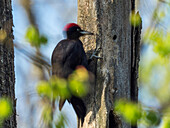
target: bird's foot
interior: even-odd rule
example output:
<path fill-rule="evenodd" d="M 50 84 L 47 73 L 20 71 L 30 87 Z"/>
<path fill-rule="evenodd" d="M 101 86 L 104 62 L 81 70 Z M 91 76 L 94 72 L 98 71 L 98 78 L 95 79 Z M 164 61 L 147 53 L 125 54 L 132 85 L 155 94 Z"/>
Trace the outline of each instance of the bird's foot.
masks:
<path fill-rule="evenodd" d="M 99 53 L 98 52 L 102 49 L 100 48 L 96 48 L 94 52 L 92 54 L 88 60 L 88 66 L 90 64 L 93 58 L 99 59 L 103 59 L 103 57 L 102 57 L 95 55 Z"/>
<path fill-rule="evenodd" d="M 94 58 L 99 59 L 103 59 L 103 58 L 96 55 L 97 53 L 98 55 L 98 52 L 102 49 L 100 48 L 96 48 L 94 52 L 92 54 L 89 59 L 92 60 Z"/>
<path fill-rule="evenodd" d="M 93 55 L 89 58 L 92 59 L 94 58 L 99 59 L 104 59 L 102 57 L 95 55 Z"/>

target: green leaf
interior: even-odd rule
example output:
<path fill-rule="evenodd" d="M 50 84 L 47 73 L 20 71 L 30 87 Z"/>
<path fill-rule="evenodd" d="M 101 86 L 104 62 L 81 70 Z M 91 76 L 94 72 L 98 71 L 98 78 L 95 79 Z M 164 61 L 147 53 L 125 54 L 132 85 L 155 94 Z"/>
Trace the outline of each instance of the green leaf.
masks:
<path fill-rule="evenodd" d="M 52 90 L 49 83 L 46 81 L 42 81 L 38 83 L 40 84 L 37 85 L 37 91 L 40 96 L 44 96 L 50 98 L 52 95 Z"/>
<path fill-rule="evenodd" d="M 69 98 L 71 95 L 67 85 L 67 81 L 65 79 L 54 77 L 53 76 L 50 80 L 50 82 L 53 92 L 53 98 L 57 98 L 59 96 L 64 99 Z"/>
<path fill-rule="evenodd" d="M 40 35 L 38 30 L 33 26 L 32 26 L 28 27 L 28 28 L 26 32 L 25 37 L 30 44 L 35 47 L 41 47 L 39 46 L 43 45 L 47 44 L 47 39 L 44 35 Z"/>
<path fill-rule="evenodd" d="M 2 120 L 8 117 L 12 112 L 12 107 L 10 101 L 4 98 L 1 98 L 0 101 L 0 119 Z"/>
<path fill-rule="evenodd" d="M 161 127 L 162 128 L 170 128 L 170 118 L 168 117 L 163 117 L 163 123 Z"/>
<path fill-rule="evenodd" d="M 151 110 L 147 112 L 146 117 L 147 120 L 150 125 L 159 125 L 159 124 L 161 120 L 160 115 L 159 117 L 158 113 L 154 112 L 156 111 Z"/>
<path fill-rule="evenodd" d="M 136 12 L 132 11 L 129 18 L 130 22 L 132 26 L 139 26 L 141 23 L 141 19 L 139 13 L 134 13 Z"/>
<path fill-rule="evenodd" d="M 115 105 L 115 111 L 117 111 L 125 120 L 133 125 L 135 125 L 138 119 L 140 119 L 142 115 L 142 111 L 140 107 L 136 104 L 132 102 L 129 102 L 124 100 L 120 100 L 116 102 Z"/>
<path fill-rule="evenodd" d="M 40 38 L 41 45 L 42 44 L 46 44 L 48 40 L 43 34 Z"/>
<path fill-rule="evenodd" d="M 73 72 L 69 77 L 69 82 L 68 80 L 69 84 L 69 87 L 73 95 L 81 97 L 86 95 L 88 91 L 89 83 L 89 79 L 88 72 L 83 66 L 79 66 L 76 70 L 76 71 Z"/>
<path fill-rule="evenodd" d="M 37 29 L 33 26 L 29 26 L 31 27 L 27 27 L 29 28 L 27 29 L 25 37 L 28 41 L 28 43 L 29 41 L 31 45 L 37 47 L 41 46 L 40 45 L 39 37 L 39 33 Z"/>
<path fill-rule="evenodd" d="M 74 80 L 75 79 L 69 81 L 69 87 L 73 95 L 80 97 L 85 96 L 87 93 L 87 88 L 85 84 L 86 83 L 84 83 L 80 81 Z"/>

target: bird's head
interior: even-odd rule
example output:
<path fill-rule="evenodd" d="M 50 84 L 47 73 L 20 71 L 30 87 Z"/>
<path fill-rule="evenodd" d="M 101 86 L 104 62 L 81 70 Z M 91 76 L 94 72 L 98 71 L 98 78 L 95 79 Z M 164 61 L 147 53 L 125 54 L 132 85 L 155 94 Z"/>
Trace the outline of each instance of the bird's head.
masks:
<path fill-rule="evenodd" d="M 78 38 L 84 35 L 93 35 L 93 33 L 86 31 L 81 29 L 80 26 L 74 23 L 70 23 L 65 26 L 63 32 L 65 37 L 66 35 L 67 39 L 80 39 Z"/>

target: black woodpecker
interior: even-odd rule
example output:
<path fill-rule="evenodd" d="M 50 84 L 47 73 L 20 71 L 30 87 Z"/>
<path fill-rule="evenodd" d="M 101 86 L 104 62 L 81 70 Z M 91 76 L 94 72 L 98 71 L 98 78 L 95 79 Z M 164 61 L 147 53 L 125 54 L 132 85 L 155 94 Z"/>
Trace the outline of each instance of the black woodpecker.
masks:
<path fill-rule="evenodd" d="M 51 63 L 52 61 L 52 75 L 56 76 L 60 78 L 64 78 L 67 79 L 70 74 L 75 70 L 77 66 L 82 66 L 88 69 L 88 63 L 87 59 L 83 46 L 82 42 L 78 39 L 82 36 L 85 35 L 93 35 L 93 33 L 82 30 L 79 25 L 78 25 L 74 23 L 68 23 L 64 28 L 64 32 L 67 37 L 66 39 L 60 41 L 55 48 L 52 54 Z M 72 95 L 70 99 L 67 99 L 69 103 L 71 103 L 77 115 L 79 121 L 79 119 L 81 120 L 81 124 L 83 124 L 84 119 L 86 112 L 86 108 L 81 98 L 77 97 Z M 66 99 L 60 99 L 59 104 L 59 109 L 61 110 L 64 104 Z"/>

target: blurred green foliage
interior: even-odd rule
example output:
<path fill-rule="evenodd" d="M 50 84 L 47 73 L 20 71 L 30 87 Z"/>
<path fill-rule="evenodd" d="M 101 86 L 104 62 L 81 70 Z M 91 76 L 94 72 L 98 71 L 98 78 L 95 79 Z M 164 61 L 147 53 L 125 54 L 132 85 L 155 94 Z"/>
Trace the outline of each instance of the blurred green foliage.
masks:
<path fill-rule="evenodd" d="M 54 76 L 48 81 L 42 81 L 38 84 L 37 89 L 38 94 L 43 97 L 45 97 L 49 99 L 55 99 L 59 96 L 63 98 L 64 99 L 68 98 L 70 97 L 70 93 L 67 86 L 67 81 L 63 79 L 58 78 Z"/>
<path fill-rule="evenodd" d="M 79 97 L 85 96 L 87 94 L 89 85 L 89 80 L 88 71 L 83 67 L 79 67 L 78 69 L 73 72 L 74 73 L 70 75 L 68 82 L 68 84 L 72 94 Z"/>
<path fill-rule="evenodd" d="M 133 10 L 130 14 L 129 20 L 130 20 L 131 25 L 135 27 L 140 25 L 141 23 L 141 19 L 139 13 L 135 13 Z"/>
<path fill-rule="evenodd" d="M 137 104 L 130 102 L 125 101 L 127 100 L 120 100 L 116 102 L 115 105 L 115 111 L 116 111 L 123 116 L 126 121 L 130 123 L 132 123 L 132 125 L 135 125 L 136 121 L 141 118 L 142 112 L 140 108 L 139 108 Z"/>
<path fill-rule="evenodd" d="M 154 52 L 158 53 L 159 55 L 163 57 L 168 57 L 169 59 L 170 55 L 170 32 L 165 33 L 161 28 L 161 30 L 155 29 L 153 30 L 155 31 L 151 31 L 149 28 L 145 33 L 144 37 L 144 41 L 147 42 L 151 43 L 151 44 L 153 47 Z"/>
<path fill-rule="evenodd" d="M 151 110 L 145 110 L 144 107 L 143 107 L 139 104 L 132 102 L 131 102 L 124 100 L 120 100 L 115 103 L 115 111 L 123 117 L 127 122 L 133 124 L 131 125 L 136 125 L 136 124 L 138 120 L 138 124 L 143 123 L 141 124 L 145 124 L 145 126 L 149 127 L 154 126 L 158 126 L 160 124 L 161 120 L 161 116 L 157 111 Z"/>
<path fill-rule="evenodd" d="M 170 128 L 170 116 L 168 117 L 164 117 L 163 120 L 163 124 L 161 128 Z"/>
<path fill-rule="evenodd" d="M 38 48 L 39 47 L 42 45 L 43 45 L 47 44 L 47 40 L 48 41 L 46 37 L 44 35 L 40 35 L 38 30 L 33 26 L 29 26 L 26 32 L 25 37 L 29 43 L 33 46 Z"/>
<path fill-rule="evenodd" d="M 48 127 L 52 128 L 54 124 L 56 128 L 64 128 L 67 122 L 65 117 L 61 112 L 58 116 L 57 120 L 54 119 L 55 111 L 56 109 L 55 104 L 55 100 L 59 98 L 59 97 L 63 99 L 69 99 L 73 95 L 80 97 L 85 96 L 87 93 L 88 92 L 89 80 L 88 72 L 84 67 L 80 66 L 69 76 L 68 80 L 61 78 L 57 78 L 56 76 L 52 76 L 49 81 L 41 81 L 37 86 L 37 91 L 38 93 L 41 97 L 44 104 L 43 106 L 44 106 L 42 113 L 42 116 L 41 116 L 44 121 L 44 123 L 49 126 Z"/>
<path fill-rule="evenodd" d="M 161 119 L 161 115 L 159 115 L 156 111 L 150 110 L 146 111 L 145 110 L 144 118 L 146 118 L 146 122 L 151 125 L 155 125 L 156 126 L 160 124 Z"/>
<path fill-rule="evenodd" d="M 70 75 L 68 80 L 67 80 L 60 78 L 55 77 L 57 76 L 50 77 L 52 78 L 48 81 L 42 81 L 38 84 L 37 89 L 38 94 L 41 96 L 46 97 L 50 99 L 52 98 L 55 99 L 58 97 L 62 97 L 62 99 L 66 99 L 70 97 L 72 95 L 79 96 L 77 97 L 85 96 L 87 94 L 89 83 L 88 71 L 85 68 L 81 67 L 76 70 Z"/>
<path fill-rule="evenodd" d="M 9 117 L 12 112 L 12 106 L 10 100 L 6 98 L 0 98 L 0 126 L 2 122 Z"/>
<path fill-rule="evenodd" d="M 41 81 L 38 85 L 37 87 L 37 91 L 40 96 L 45 97 L 51 98 L 52 90 L 50 85 L 49 82 L 45 81 Z"/>

